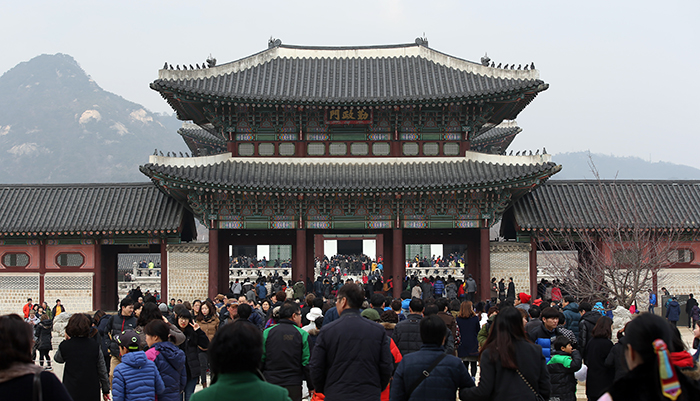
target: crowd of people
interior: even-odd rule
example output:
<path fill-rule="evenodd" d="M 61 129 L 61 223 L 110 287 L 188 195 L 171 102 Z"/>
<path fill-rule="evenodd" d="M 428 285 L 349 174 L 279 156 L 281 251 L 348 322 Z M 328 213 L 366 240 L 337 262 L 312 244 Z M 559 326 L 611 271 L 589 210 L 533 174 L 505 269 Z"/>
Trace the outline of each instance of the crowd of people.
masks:
<path fill-rule="evenodd" d="M 474 278 L 410 277 L 403 282 L 401 298 L 392 298 L 392 288 L 356 281 L 318 276 L 315 282 L 286 282 L 282 279 L 233 282 L 228 293 L 204 300 L 159 302 L 152 294 L 131 293 L 120 302 L 117 313 L 73 314 L 68 321 L 65 338 L 54 353 L 53 361 L 65 364 L 62 383 L 42 365 L 46 359 L 44 332 L 51 329 L 46 308 L 27 302 L 23 316 L 7 315 L 0 318 L 0 394 L 21 394 L 13 399 L 30 399 L 39 390 L 45 400 L 93 400 L 97 398 L 121 400 L 222 400 L 234 394 L 240 399 L 303 400 L 454 400 L 458 394 L 461 400 L 575 400 L 578 381 L 585 378 L 587 400 L 700 400 L 699 350 L 691 356 L 677 327 L 664 318 L 648 312 L 638 314 L 623 328 L 615 333 L 605 300 L 578 300 L 552 283 L 543 282 L 543 296 L 514 292 L 513 281 L 492 279 L 490 298 L 479 302 Z M 700 340 L 700 320 L 693 321 L 694 337 Z M 53 313 L 65 313 L 59 301 Z M 41 354 L 37 366 L 34 349 Z"/>

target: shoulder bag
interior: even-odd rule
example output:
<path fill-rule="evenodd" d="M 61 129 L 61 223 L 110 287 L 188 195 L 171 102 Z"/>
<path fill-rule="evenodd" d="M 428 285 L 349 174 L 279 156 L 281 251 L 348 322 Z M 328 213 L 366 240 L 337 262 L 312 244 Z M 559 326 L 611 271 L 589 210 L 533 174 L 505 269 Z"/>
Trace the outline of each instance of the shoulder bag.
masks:
<path fill-rule="evenodd" d="M 422 382 L 424 380 L 429 376 L 431 371 L 444 359 L 447 354 L 443 353 L 435 359 L 429 368 L 428 368 L 422 372 L 422 376 L 414 382 L 408 391 L 406 395 L 406 399 L 410 399 L 411 395 L 414 391 Z"/>
<path fill-rule="evenodd" d="M 534 389 L 517 368 L 516 371 L 520 377 L 527 385 L 530 389 L 535 395 L 537 401 L 546 401 L 543 396 L 536 391 Z"/>

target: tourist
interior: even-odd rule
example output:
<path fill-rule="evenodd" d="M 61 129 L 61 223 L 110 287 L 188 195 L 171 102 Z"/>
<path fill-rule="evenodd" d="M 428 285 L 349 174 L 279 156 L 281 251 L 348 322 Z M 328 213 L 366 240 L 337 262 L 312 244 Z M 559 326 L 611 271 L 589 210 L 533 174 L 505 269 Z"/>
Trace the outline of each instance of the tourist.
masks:
<path fill-rule="evenodd" d="M 196 320 L 199 325 L 201 330 L 206 334 L 210 342 L 211 342 L 219 326 L 219 320 L 214 307 L 210 300 L 207 299 L 201 306 L 199 314 L 196 316 Z M 200 377 L 200 382 L 203 388 L 207 388 L 207 372 L 209 365 L 209 363 L 206 350 L 199 349 L 199 354 L 200 368 L 201 372 Z"/>
<path fill-rule="evenodd" d="M 35 325 L 35 336 L 37 340 L 36 348 L 39 352 L 39 362 L 40 366 L 44 367 L 44 359 L 46 362 L 46 370 L 52 370 L 51 359 L 49 353 L 52 349 L 52 329 L 53 325 L 47 314 L 42 314 L 39 324 Z"/>
<path fill-rule="evenodd" d="M 581 316 L 579 323 L 578 349 L 583 351 L 585 355 L 585 348 L 589 339 L 592 338 L 591 333 L 598 320 L 602 315 L 599 311 L 594 311 L 591 304 L 587 302 L 581 302 L 578 309 Z"/>
<path fill-rule="evenodd" d="M 234 395 L 239 400 L 291 401 L 286 389 L 266 382 L 260 377 L 258 368 L 263 354 L 263 339 L 262 334 L 255 326 L 243 321 L 236 321 L 221 328 L 216 334 L 210 345 L 209 353 L 212 375 L 212 382 L 210 386 L 192 395 L 191 401 L 220 401 L 225 396 Z"/>
<path fill-rule="evenodd" d="M 626 326 L 622 330 L 618 330 L 616 336 L 618 341 L 614 345 L 606 358 L 604 363 L 607 368 L 612 368 L 615 373 L 613 380 L 614 382 L 625 376 L 629 370 L 625 358 L 625 351 L 626 345 L 623 340 Z"/>
<path fill-rule="evenodd" d="M 573 349 L 573 345 L 571 340 L 564 336 L 557 336 L 553 343 L 553 354 L 547 365 L 550 376 L 551 389 L 550 400 L 569 401 L 576 401 L 576 389 L 578 382 L 574 374 L 582 367 L 582 357 L 578 350 Z"/>
<path fill-rule="evenodd" d="M 336 304 L 340 319 L 324 326 L 317 339 L 310 365 L 311 379 L 316 391 L 322 393 L 330 400 L 379 400 L 381 391 L 386 388 L 393 370 L 393 358 L 391 353 L 389 340 L 383 327 L 375 323 L 361 317 L 359 309 L 364 299 L 362 290 L 356 284 L 350 283 L 340 287 Z"/>
<path fill-rule="evenodd" d="M 0 393 L 5 398 L 15 401 L 31 401 L 41 399 L 45 401 L 72 401 L 71 397 L 59 380 L 53 373 L 44 370 L 33 363 L 31 355 L 32 351 L 32 327 L 16 314 L 0 316 L 0 366 Z M 34 381 L 38 375 L 42 394 L 34 393 L 35 386 Z"/>
<path fill-rule="evenodd" d="M 693 318 L 693 309 L 698 306 L 698 301 L 694 298 L 693 293 L 689 294 L 689 298 L 686 303 L 685 309 L 686 313 L 688 316 L 688 328 L 692 328 Z"/>
<path fill-rule="evenodd" d="M 700 343 L 700 320 L 695 320 L 693 328 L 694 342 L 694 344 Z M 696 346 L 696 351 L 694 355 L 693 354 L 693 359 L 695 363 L 699 363 L 700 361 L 700 346 Z"/>
<path fill-rule="evenodd" d="M 515 287 L 512 276 L 509 279 L 506 296 L 506 299 L 515 299 Z"/>
<path fill-rule="evenodd" d="M 670 325 L 676 326 L 680 318 L 680 306 L 675 295 L 671 299 L 667 306 L 666 315 L 667 320 L 672 324 Z"/>
<path fill-rule="evenodd" d="M 29 319 L 30 317 L 30 313 L 32 312 L 33 306 L 32 299 L 28 297 L 27 302 L 23 307 L 23 314 L 25 319 Z"/>
<path fill-rule="evenodd" d="M 153 320 L 145 326 L 146 341 L 150 348 L 146 351 L 146 357 L 150 360 L 154 362 L 163 381 L 165 389 L 163 393 L 158 397 L 158 401 L 181 401 L 181 394 L 184 390 L 187 383 L 186 357 L 184 352 L 172 343 L 168 341 L 170 331 L 167 324 L 162 321 L 157 320 Z"/>
<path fill-rule="evenodd" d="M 460 390 L 459 395 L 461 400 L 490 400 L 509 401 L 536 400 L 538 395 L 547 400 L 550 394 L 550 377 L 540 347 L 529 342 L 523 328 L 521 313 L 515 307 L 506 307 L 500 310 L 493 323 L 492 328 L 482 349 L 480 357 L 480 380 L 478 386 Z"/>
<path fill-rule="evenodd" d="M 456 319 L 456 324 L 458 325 L 461 338 L 459 347 L 457 349 L 457 355 L 463 362 L 465 366 L 470 369 L 471 376 L 475 378 L 477 371 L 477 364 L 479 353 L 479 346 L 477 337 L 480 329 L 479 320 L 473 310 L 471 301 L 465 301 L 461 303 L 459 314 Z"/>
<path fill-rule="evenodd" d="M 74 401 L 93 401 L 99 398 L 101 393 L 104 400 L 109 400 L 110 384 L 101 345 L 95 337 L 97 329 L 92 326 L 91 320 L 86 314 L 78 313 L 71 316 L 65 328 L 65 340 L 61 342 L 54 356 L 54 360 L 58 363 L 65 363 L 62 382 Z"/>
<path fill-rule="evenodd" d="M 475 294 L 477 290 L 477 284 L 475 280 L 473 278 L 471 274 L 469 274 L 467 279 L 465 283 L 466 285 L 466 299 L 467 301 L 471 301 L 473 304 L 475 301 Z"/>
<path fill-rule="evenodd" d="M 52 319 L 59 315 L 60 314 L 66 311 L 65 307 L 62 305 L 60 299 L 58 299 L 57 298 L 56 303 L 52 310 Z"/>
<path fill-rule="evenodd" d="M 186 310 L 182 310 L 177 316 L 178 326 L 187 339 L 179 346 L 181 350 L 185 352 L 186 358 L 186 364 L 187 382 L 184 391 L 184 401 L 188 401 L 193 393 L 198 382 L 201 370 L 198 353 L 198 349 L 207 349 L 209 345 L 209 341 L 205 333 L 201 330 L 199 325 L 193 321 L 191 313 Z"/>
<path fill-rule="evenodd" d="M 139 335 L 141 341 L 139 345 L 142 350 L 146 351 L 149 347 L 146 341 L 145 328 L 147 324 L 154 320 L 162 321 L 166 322 L 170 331 L 169 337 L 169 341 L 178 346 L 185 341 L 185 336 L 177 326 L 171 323 L 163 316 L 161 307 L 157 307 L 155 303 L 147 302 L 144 306 L 138 318 L 136 327 L 134 329 Z M 167 305 L 161 304 L 163 306 Z"/>
<path fill-rule="evenodd" d="M 121 362 L 120 358 L 121 356 L 118 345 L 115 339 L 116 336 L 126 330 L 133 330 L 137 325 L 137 318 L 133 314 L 133 306 L 134 302 L 131 298 L 127 297 L 120 302 L 120 309 L 116 315 L 112 315 L 107 323 L 107 328 L 106 333 L 111 339 L 109 348 L 110 358 L 109 378 L 111 384 L 113 377 L 113 372 L 115 367 Z"/>
<path fill-rule="evenodd" d="M 301 322 L 301 311 L 298 304 L 291 302 L 285 302 L 280 309 L 278 324 L 265 330 L 263 334 L 263 341 L 262 372 L 267 382 L 281 386 L 287 389 L 290 398 L 294 401 L 302 401 L 302 381 L 309 377 L 308 368 L 310 353 L 309 354 L 308 332 L 300 328 Z"/>
<path fill-rule="evenodd" d="M 317 325 L 317 322 L 322 322 L 323 318 L 323 313 L 321 308 L 317 307 L 312 307 L 306 315 L 305 317 L 309 323 L 301 328 L 308 332 L 315 329 L 318 329 L 320 325 Z"/>
<path fill-rule="evenodd" d="M 402 401 L 411 399 L 454 400 L 457 390 L 474 387 L 474 383 L 466 368 L 456 356 L 446 355 L 444 345 L 449 330 L 440 317 L 433 315 L 422 319 L 419 324 L 422 344 L 420 350 L 404 357 L 396 369 L 392 381 L 390 397 L 391 401 Z"/>
<path fill-rule="evenodd" d="M 540 314 L 540 322 L 529 327 L 527 334 L 531 341 L 540 346 L 547 362 L 549 362 L 552 352 L 556 348 L 553 348 L 553 343 L 557 336 L 564 335 L 558 326 L 559 320 L 559 313 L 554 307 L 545 307 Z"/>
<path fill-rule="evenodd" d="M 650 289 L 648 290 L 649 294 L 649 301 L 648 312 L 652 313 L 653 315 L 654 311 L 654 307 L 656 306 L 657 298 L 656 294 Z"/>
<path fill-rule="evenodd" d="M 629 322 L 625 331 L 626 350 L 625 355 L 630 372 L 622 378 L 614 383 L 600 399 L 604 401 L 637 400 L 668 400 L 687 401 L 700 399 L 700 392 L 696 383 L 693 383 L 675 367 L 671 363 L 670 352 L 668 348 L 672 341 L 671 327 L 662 317 L 649 313 L 642 313 Z"/>
<path fill-rule="evenodd" d="M 131 401 L 150 400 L 162 397 L 165 391 L 164 383 L 154 362 L 149 360 L 139 346 L 140 340 L 138 334 L 132 330 L 127 330 L 117 336 L 117 342 L 119 346 L 122 363 L 115 368 L 112 390 L 115 401 Z M 105 397 L 105 401 L 110 398 Z"/>
<path fill-rule="evenodd" d="M 46 314 L 48 315 L 49 319 L 53 320 L 54 315 L 53 314 L 51 309 L 46 301 L 45 301 L 43 302 L 42 302 L 41 306 Z"/>
<path fill-rule="evenodd" d="M 499 293 L 499 301 L 501 302 L 505 301 L 506 297 L 506 288 L 505 283 L 503 278 L 499 281 L 498 285 Z"/>
<path fill-rule="evenodd" d="M 579 338 L 579 327 L 581 316 L 578 312 L 578 304 L 573 296 L 567 294 L 562 301 L 563 313 L 565 317 L 565 328 L 573 332 L 577 339 Z"/>
<path fill-rule="evenodd" d="M 596 401 L 606 390 L 613 383 L 614 377 L 614 373 L 611 368 L 605 365 L 605 361 L 613 346 L 611 339 L 612 333 L 612 320 L 606 316 L 601 316 L 591 332 L 591 338 L 586 345 L 583 354 L 583 359 L 588 368 L 586 382 L 586 394 L 589 401 Z"/>
<path fill-rule="evenodd" d="M 456 322 L 456 318 L 449 311 L 449 302 L 450 302 L 448 298 L 439 298 L 436 303 L 437 309 L 438 309 L 437 316 L 441 318 L 446 325 L 450 332 L 449 334 L 451 338 L 452 343 L 448 344 L 445 344 L 445 348 L 454 350 L 460 345 L 461 339 L 458 334 L 459 334 L 459 329 Z"/>
<path fill-rule="evenodd" d="M 424 304 L 422 300 L 415 298 L 410 301 L 409 306 L 409 314 L 405 320 L 400 322 L 395 326 L 392 338 L 403 356 L 405 356 L 420 349 L 422 342 L 420 338 L 420 329 L 419 324 L 423 316 Z"/>
<path fill-rule="evenodd" d="M 111 315 L 106 314 L 103 310 L 99 310 L 94 313 L 93 319 L 93 323 L 99 334 L 101 342 L 101 346 L 102 352 L 105 362 L 105 367 L 109 369 L 110 363 L 110 359 L 109 348 L 110 342 L 108 325 Z"/>

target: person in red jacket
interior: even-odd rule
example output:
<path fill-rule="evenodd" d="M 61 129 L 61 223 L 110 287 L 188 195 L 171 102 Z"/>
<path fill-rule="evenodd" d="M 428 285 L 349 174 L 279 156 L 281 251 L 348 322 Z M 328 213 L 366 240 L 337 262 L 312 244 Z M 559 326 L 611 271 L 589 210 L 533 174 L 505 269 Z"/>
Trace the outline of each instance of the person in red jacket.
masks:
<path fill-rule="evenodd" d="M 30 314 L 32 310 L 33 305 L 31 297 L 27 299 L 27 304 L 24 305 L 23 310 L 24 318 L 27 319 L 28 319 Z"/>

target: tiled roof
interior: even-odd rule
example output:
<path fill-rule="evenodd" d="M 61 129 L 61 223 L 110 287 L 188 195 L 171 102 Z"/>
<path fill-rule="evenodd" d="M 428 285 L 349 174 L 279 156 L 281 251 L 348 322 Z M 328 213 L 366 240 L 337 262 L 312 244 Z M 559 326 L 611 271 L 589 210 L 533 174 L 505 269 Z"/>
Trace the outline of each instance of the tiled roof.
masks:
<path fill-rule="evenodd" d="M 148 164 L 141 167 L 142 172 L 152 178 L 156 177 L 204 186 L 219 186 L 235 190 L 307 192 L 411 191 L 474 188 L 496 186 L 506 186 L 514 182 L 552 175 L 561 169 L 556 163 L 546 162 L 535 164 L 500 164 L 453 157 L 450 161 L 381 162 L 359 163 L 325 162 L 263 162 L 231 159 L 213 164 L 186 167 L 160 164 Z"/>
<path fill-rule="evenodd" d="M 484 131 L 470 141 L 472 145 L 476 145 L 490 143 L 495 143 L 501 141 L 505 138 L 516 135 L 523 130 L 515 124 L 509 123 L 504 124 L 500 124 L 489 129 Z"/>
<path fill-rule="evenodd" d="M 188 137 L 200 142 L 205 142 L 214 145 L 218 145 L 226 147 L 226 141 L 212 134 L 208 131 L 202 128 L 196 126 L 192 124 L 187 124 L 189 126 L 178 129 L 178 134 L 184 137 Z"/>
<path fill-rule="evenodd" d="M 190 70 L 161 69 L 158 79 L 151 84 L 152 89 L 162 92 L 180 92 L 200 96 L 211 96 L 230 101 L 271 102 L 293 102 L 317 104 L 348 103 L 376 103 L 446 101 L 471 99 L 525 92 L 540 92 L 548 87 L 541 79 L 537 70 L 509 70 L 485 66 L 441 53 L 422 45 L 407 45 L 346 48 L 312 47 L 281 45 L 234 62 L 215 67 Z"/>
<path fill-rule="evenodd" d="M 627 227 L 700 229 L 700 181 L 639 181 L 635 180 L 599 181 L 585 180 L 581 181 L 553 180 L 546 183 L 514 203 L 513 208 L 515 220 L 521 229 L 565 229 L 569 228 L 588 229 L 608 228 L 618 223 Z"/>
<path fill-rule="evenodd" d="M 0 185 L 0 233 L 51 233 L 130 230 L 178 230 L 183 220 L 184 208 L 176 201 L 166 195 L 151 183 L 128 184 L 72 184 L 50 185 Z"/>

